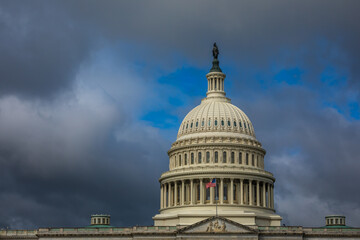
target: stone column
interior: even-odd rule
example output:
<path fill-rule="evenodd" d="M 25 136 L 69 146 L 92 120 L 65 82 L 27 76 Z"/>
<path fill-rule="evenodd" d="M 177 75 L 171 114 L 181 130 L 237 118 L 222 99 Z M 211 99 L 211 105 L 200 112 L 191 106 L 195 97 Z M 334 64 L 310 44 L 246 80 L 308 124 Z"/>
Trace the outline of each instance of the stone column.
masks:
<path fill-rule="evenodd" d="M 220 181 L 220 190 L 219 192 L 220 204 L 223 204 L 224 190 L 224 185 L 223 180 L 225 179 L 221 178 Z"/>
<path fill-rule="evenodd" d="M 169 194 L 170 192 L 169 197 L 169 205 L 170 207 L 173 206 L 173 196 L 172 185 L 173 184 L 169 183 Z"/>
<path fill-rule="evenodd" d="M 191 179 L 190 182 L 190 205 L 193 205 L 194 201 L 193 202 L 194 199 L 194 197 L 193 194 L 194 196 L 193 192 L 194 194 L 193 187 L 193 179 Z"/>
<path fill-rule="evenodd" d="M 256 201 L 257 199 L 257 206 L 260 206 L 260 188 L 259 181 L 256 181 L 257 185 L 256 186 L 257 190 L 256 195 L 257 193 Z"/>
<path fill-rule="evenodd" d="M 163 184 L 163 208 L 166 208 L 167 207 L 166 203 L 167 195 L 167 191 L 166 184 Z"/>
<path fill-rule="evenodd" d="M 200 189 L 199 187 L 200 191 L 200 204 L 204 204 L 204 192 L 203 183 L 203 179 L 200 179 Z"/>
<path fill-rule="evenodd" d="M 236 203 L 239 204 L 240 204 L 240 183 L 236 183 Z"/>
<path fill-rule="evenodd" d="M 267 183 L 267 195 L 268 199 L 267 203 L 267 207 L 270 208 L 270 185 L 271 184 Z"/>
<path fill-rule="evenodd" d="M 253 205 L 253 193 L 252 180 L 249 180 L 249 205 Z"/>
<path fill-rule="evenodd" d="M 244 201 L 244 194 L 243 183 L 243 179 L 240 179 L 240 190 L 239 188 L 240 192 L 240 197 L 239 195 L 240 199 L 240 204 L 243 205 L 244 204 L 243 199 Z"/>
<path fill-rule="evenodd" d="M 271 208 L 274 208 L 274 188 L 273 187 L 275 186 L 271 185 L 270 189 L 271 193 Z"/>
<path fill-rule="evenodd" d="M 170 187 L 169 183 L 166 183 L 167 186 L 166 187 L 167 192 L 166 193 L 166 207 L 169 207 L 170 205 Z"/>
<path fill-rule="evenodd" d="M 160 196 L 160 209 L 164 208 L 163 207 L 163 186 L 161 183 Z"/>
<path fill-rule="evenodd" d="M 181 197 L 180 202 L 181 200 L 181 205 L 184 205 L 184 201 L 186 200 L 184 200 L 185 194 L 185 185 L 184 180 L 182 180 Z"/>
<path fill-rule="evenodd" d="M 234 193 L 233 195 L 234 191 L 234 187 L 233 189 L 234 185 L 233 187 L 234 183 L 234 179 L 232 177 L 230 180 L 231 187 L 230 185 L 230 204 L 234 204 L 233 199 L 234 201 Z"/>
<path fill-rule="evenodd" d="M 175 180 L 174 187 L 174 206 L 178 205 L 177 204 L 178 194 L 177 187 L 177 183 Z"/>
<path fill-rule="evenodd" d="M 262 188 L 263 192 L 263 202 L 262 206 L 265 207 L 266 207 L 266 193 L 265 182 L 263 182 L 263 190 Z"/>

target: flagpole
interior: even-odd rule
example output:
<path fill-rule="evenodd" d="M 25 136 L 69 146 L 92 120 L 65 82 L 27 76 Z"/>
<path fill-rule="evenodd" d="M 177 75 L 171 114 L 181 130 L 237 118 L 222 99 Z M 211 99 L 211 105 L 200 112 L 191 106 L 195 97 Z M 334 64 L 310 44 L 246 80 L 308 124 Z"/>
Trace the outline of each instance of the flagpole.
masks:
<path fill-rule="evenodd" d="M 215 195 L 216 209 L 216 218 L 218 215 L 217 202 L 217 197 L 216 199 L 217 195 L 217 183 L 216 181 L 215 190 Z"/>

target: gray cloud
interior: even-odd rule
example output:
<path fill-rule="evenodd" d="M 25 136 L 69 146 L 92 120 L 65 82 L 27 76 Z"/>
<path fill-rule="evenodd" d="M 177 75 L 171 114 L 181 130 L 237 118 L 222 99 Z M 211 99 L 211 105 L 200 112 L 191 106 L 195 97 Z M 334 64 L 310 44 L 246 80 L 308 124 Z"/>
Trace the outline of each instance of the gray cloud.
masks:
<path fill-rule="evenodd" d="M 258 139 L 264 144 L 264 148 L 268 150 L 266 161 L 266 166 L 276 177 L 277 208 L 287 224 L 295 225 L 320 226 L 324 224 L 324 216 L 331 214 L 343 214 L 347 216 L 349 225 L 357 226 L 360 221 L 359 214 L 360 208 L 358 204 L 360 196 L 354 189 L 354 184 L 360 181 L 358 171 L 360 167 L 357 157 L 360 153 L 357 145 L 360 134 L 360 122 L 347 119 L 334 108 L 320 108 L 318 93 L 300 86 L 284 86 L 267 92 L 251 101 L 244 99 L 234 101 L 241 101 L 244 108 L 254 123 Z"/>
<path fill-rule="evenodd" d="M 171 144 L 161 136 L 165 130 L 160 131 L 138 121 L 142 111 L 154 108 L 169 108 L 163 97 L 172 94 L 189 97 L 187 92 L 159 86 L 154 79 L 160 75 L 171 73 L 184 63 L 201 68 L 209 68 L 210 48 L 213 41 L 219 42 L 222 68 L 235 73 L 227 78 L 233 85 L 229 95 L 252 118 L 259 139 L 268 151 L 268 166 L 277 178 L 278 208 L 289 224 L 305 224 L 322 225 L 324 214 L 336 212 L 346 214 L 353 225 L 359 225 L 359 195 L 347 187 L 358 181 L 357 144 L 359 137 L 359 123 L 355 120 L 349 120 L 330 107 L 324 109 L 321 100 L 345 106 L 350 96 L 359 102 L 359 79 L 360 39 L 358 1 L 239 1 L 220 3 L 213 1 L 180 2 L 100 1 L 28 1 L 0 1 L 0 209 L 7 218 L 0 218 L 0 226 L 10 226 L 14 228 L 89 224 L 87 216 L 95 211 L 110 212 L 116 225 L 150 224 L 158 206 L 158 186 L 157 179 L 168 165 L 166 150 Z M 303 86 L 278 85 L 273 81 L 275 73 L 295 66 L 304 69 Z M 99 65 L 88 67 L 104 48 L 119 58 L 112 59 L 112 68 L 118 68 L 120 72 L 112 72 Z M 330 88 L 320 81 L 321 75 L 329 66 L 333 67 L 336 79 L 347 78 L 345 85 Z M 77 93 L 79 77 L 83 83 L 102 90 L 101 94 L 91 88 Z M 174 114 L 184 113 L 190 106 L 173 109 Z M 126 63 L 141 63 L 139 67 Z M 310 223 L 309 213 L 315 214 Z"/>
<path fill-rule="evenodd" d="M 358 1 L 339 2 L 335 1 L 274 1 L 270 4 L 265 1 L 236 1 L 223 4 L 214 1 L 180 2 L 169 2 L 155 1 L 151 2 L 133 1 L 124 2 L 112 1 L 99 1 L 52 2 L 51 5 L 43 1 L 34 1 L 20 4 L 16 1 L 3 1 L 0 14 L 1 32 L 1 69 L 0 73 L 2 94 L 13 93 L 41 97 L 47 97 L 70 87 L 79 66 L 86 61 L 92 52 L 108 42 L 133 45 L 130 52 L 124 51 L 118 54 L 126 54 L 130 61 L 136 59 L 145 59 L 147 64 L 173 69 L 178 67 L 174 53 L 188 58 L 191 63 L 203 67 L 207 66 L 209 55 L 204 55 L 204 51 L 210 55 L 209 47 L 213 41 L 219 41 L 222 53 L 230 61 L 251 63 L 262 67 L 268 65 L 279 53 L 297 49 L 308 54 L 305 60 L 310 63 L 318 57 L 320 45 L 324 47 L 323 40 L 338 47 L 350 74 L 349 82 L 353 85 L 357 85 L 360 52 L 358 45 L 360 35 L 357 25 L 360 19 L 357 11 L 360 7 Z M 282 63 L 296 62 L 296 56 L 288 55 Z M 332 49 L 325 47 L 325 54 Z"/>

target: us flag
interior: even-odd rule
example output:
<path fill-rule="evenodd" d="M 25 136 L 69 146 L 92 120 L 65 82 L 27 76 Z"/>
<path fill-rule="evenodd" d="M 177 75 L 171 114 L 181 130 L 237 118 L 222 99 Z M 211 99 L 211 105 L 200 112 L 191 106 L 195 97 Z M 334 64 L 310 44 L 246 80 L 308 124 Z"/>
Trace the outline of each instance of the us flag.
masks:
<path fill-rule="evenodd" d="M 215 178 L 213 179 L 208 183 L 206 184 L 206 188 L 215 187 L 216 187 L 216 179 Z"/>

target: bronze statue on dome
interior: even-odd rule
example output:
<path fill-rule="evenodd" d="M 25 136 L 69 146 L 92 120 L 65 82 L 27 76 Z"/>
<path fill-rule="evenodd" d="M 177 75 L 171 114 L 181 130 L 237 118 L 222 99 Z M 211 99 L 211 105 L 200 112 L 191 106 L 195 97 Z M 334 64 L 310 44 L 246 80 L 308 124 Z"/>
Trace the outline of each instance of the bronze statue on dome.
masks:
<path fill-rule="evenodd" d="M 213 46 L 212 54 L 213 54 L 214 59 L 217 59 L 219 54 L 219 52 L 218 48 L 216 44 L 216 41 Z"/>

